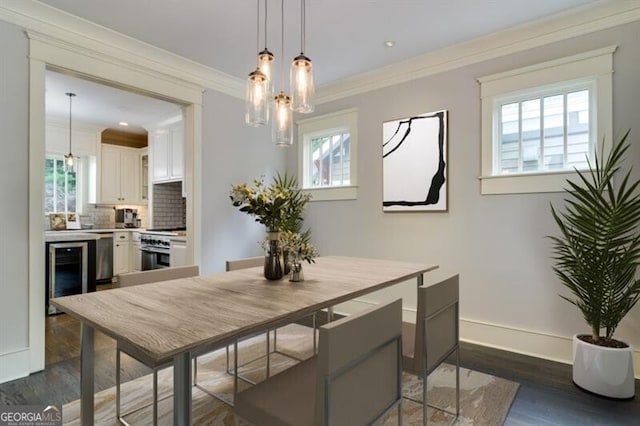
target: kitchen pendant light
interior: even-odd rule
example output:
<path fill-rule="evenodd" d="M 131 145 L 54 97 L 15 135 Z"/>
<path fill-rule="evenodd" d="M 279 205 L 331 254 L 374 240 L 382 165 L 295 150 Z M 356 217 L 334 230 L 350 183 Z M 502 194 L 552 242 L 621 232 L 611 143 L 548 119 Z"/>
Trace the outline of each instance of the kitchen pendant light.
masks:
<path fill-rule="evenodd" d="M 74 157 L 72 154 L 72 98 L 77 95 L 75 93 L 67 92 L 66 95 L 69 96 L 69 154 L 64 157 L 65 159 L 64 168 L 66 173 L 74 173 Z"/>
<path fill-rule="evenodd" d="M 284 0 L 281 0 L 281 68 L 280 66 L 281 79 L 280 83 L 281 91 L 274 97 L 274 118 L 272 128 L 272 134 L 274 143 L 278 146 L 286 147 L 292 145 L 292 119 L 291 98 L 283 92 L 284 84 Z"/>
<path fill-rule="evenodd" d="M 258 61 L 257 69 L 252 72 L 248 75 L 246 88 L 245 115 L 245 120 L 248 125 L 255 127 L 267 124 L 269 117 L 269 99 L 270 95 L 268 85 L 268 78 L 260 69 L 260 61 Z M 257 0 L 257 45 L 259 50 L 259 0 Z"/>
<path fill-rule="evenodd" d="M 260 51 L 258 55 L 258 67 L 262 73 L 266 76 L 267 80 L 268 89 L 269 97 L 273 96 L 273 67 L 274 55 L 268 50 L 267 45 L 267 25 L 268 21 L 267 16 L 267 2 L 268 1 L 264 0 L 264 39 L 265 45 L 264 50 Z"/>
<path fill-rule="evenodd" d="M 305 0 L 301 0 L 301 54 L 295 57 L 292 63 L 290 73 L 290 78 L 292 98 L 292 109 L 297 112 L 306 113 L 314 112 L 314 97 L 315 91 L 313 77 L 313 72 L 311 60 L 304 54 L 305 47 L 306 25 L 306 15 Z"/>

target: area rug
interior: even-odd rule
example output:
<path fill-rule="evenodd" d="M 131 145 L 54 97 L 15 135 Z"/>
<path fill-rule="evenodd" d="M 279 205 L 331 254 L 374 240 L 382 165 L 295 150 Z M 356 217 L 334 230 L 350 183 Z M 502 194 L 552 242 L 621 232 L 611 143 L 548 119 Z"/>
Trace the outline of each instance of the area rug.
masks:
<path fill-rule="evenodd" d="M 518 388 L 517 383 L 475 371 L 460 368 L 460 415 L 454 424 L 461 425 L 503 425 Z M 210 395 L 212 393 L 227 401 L 233 399 L 233 378 L 225 373 L 226 351 L 222 349 L 198 358 L 198 386 L 192 389 L 193 425 L 234 425 L 233 408 Z M 272 375 L 295 364 L 295 358 L 304 359 L 312 355 L 311 329 L 294 324 L 277 330 L 277 351 L 270 355 L 270 367 Z M 152 425 L 152 376 L 148 375 L 122 384 L 122 410 L 128 423 L 132 425 Z M 444 364 L 428 377 L 428 404 L 455 412 L 455 367 Z M 264 380 L 266 359 L 260 356 L 267 352 L 263 334 L 244 341 L 239 346 L 240 371 L 243 376 L 254 381 Z M 422 381 L 417 377 L 405 374 L 403 378 L 403 425 L 422 425 Z M 172 425 L 172 367 L 159 371 L 159 425 Z M 117 425 L 115 410 L 115 387 L 97 393 L 95 397 L 95 424 L 100 425 Z M 63 424 L 68 425 L 79 425 L 79 399 L 63 406 Z M 428 407 L 429 423 L 435 425 L 451 425 L 454 417 Z M 383 425 L 396 425 L 398 413 L 392 412 L 385 421 Z M 240 381 L 240 389 L 250 385 Z"/>

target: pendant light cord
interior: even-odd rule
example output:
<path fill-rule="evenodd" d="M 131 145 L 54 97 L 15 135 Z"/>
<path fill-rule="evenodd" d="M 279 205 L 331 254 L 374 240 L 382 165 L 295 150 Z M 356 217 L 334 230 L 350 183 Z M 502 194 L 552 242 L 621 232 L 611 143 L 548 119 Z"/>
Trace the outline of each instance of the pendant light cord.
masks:
<path fill-rule="evenodd" d="M 257 51 L 259 52 L 260 41 L 259 40 L 260 33 L 259 29 L 260 25 L 260 0 L 256 0 L 257 9 L 256 20 L 257 23 L 256 28 L 256 41 Z M 258 54 L 257 56 L 257 61 L 258 69 L 260 62 L 260 58 Z"/>
<path fill-rule="evenodd" d="M 264 23 L 265 21 L 264 29 L 264 33 L 265 49 L 263 50 L 267 50 L 267 26 L 268 18 L 267 20 L 268 15 L 267 0 L 264 0 Z"/>
<path fill-rule="evenodd" d="M 72 150 L 72 103 L 72 99 L 73 95 L 70 93 L 68 93 L 69 99 L 69 154 L 71 154 Z"/>
<path fill-rule="evenodd" d="M 306 39 L 306 8 L 305 4 L 306 4 L 305 0 L 301 0 L 301 53 L 303 53 L 305 49 Z"/>
<path fill-rule="evenodd" d="M 281 82 L 280 80 L 281 86 L 281 90 L 284 91 L 284 35 L 284 0 L 281 0 L 281 59 Z"/>

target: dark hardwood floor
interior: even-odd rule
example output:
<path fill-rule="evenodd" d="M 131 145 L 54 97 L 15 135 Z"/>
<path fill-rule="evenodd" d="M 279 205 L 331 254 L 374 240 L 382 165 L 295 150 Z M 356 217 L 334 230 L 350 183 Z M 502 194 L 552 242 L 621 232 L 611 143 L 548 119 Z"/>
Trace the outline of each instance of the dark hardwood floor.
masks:
<path fill-rule="evenodd" d="M 461 347 L 461 366 L 494 375 L 521 383 L 505 425 L 640 425 L 640 381 L 636 380 L 636 398 L 628 401 L 611 400 L 586 393 L 572 384 L 571 377 L 572 366 L 462 342 Z M 30 376 L 0 385 L 0 405 L 64 404 L 79 398 L 80 339 L 79 323 L 66 314 L 46 318 L 46 369 Z M 95 383 L 97 391 L 115 386 L 115 341 L 96 331 L 95 342 Z M 149 369 L 124 355 L 122 359 L 123 381 L 129 380 L 150 373 Z"/>

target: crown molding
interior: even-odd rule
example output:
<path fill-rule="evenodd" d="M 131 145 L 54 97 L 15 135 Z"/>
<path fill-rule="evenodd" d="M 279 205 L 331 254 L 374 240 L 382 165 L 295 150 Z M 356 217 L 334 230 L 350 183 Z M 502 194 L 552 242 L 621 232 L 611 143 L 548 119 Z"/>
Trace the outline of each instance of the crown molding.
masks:
<path fill-rule="evenodd" d="M 432 52 L 323 86 L 317 89 L 316 102 L 320 104 L 391 86 L 477 63 L 601 30 L 640 20 L 640 0 L 617 1 L 613 0 L 603 0 L 593 4 L 524 25 L 516 27 Z"/>
<path fill-rule="evenodd" d="M 320 104 L 417 79 L 574 37 L 640 20 L 640 0 L 602 0 L 589 5 L 544 19 L 445 48 L 319 87 L 316 92 L 316 102 Z M 212 89 L 239 99 L 244 99 L 244 81 L 240 79 L 91 22 L 59 10 L 34 0 L 22 0 L 0 4 L 0 19 L 21 26 L 33 37 L 32 33 L 40 33 L 41 37 L 56 39 L 57 43 L 105 58 L 135 69 L 153 70 L 175 79 L 205 88 Z"/>
<path fill-rule="evenodd" d="M 12 2 L 3 2 L 0 6 L 0 19 L 22 27 L 30 38 L 76 50 L 112 63 L 117 63 L 128 68 L 143 71 L 153 70 L 153 72 L 164 75 L 166 80 L 174 80 L 180 84 L 189 86 L 201 92 L 208 88 L 239 98 L 244 99 L 244 81 L 214 69 L 86 20 L 59 10 L 34 0 L 21 0 Z"/>

